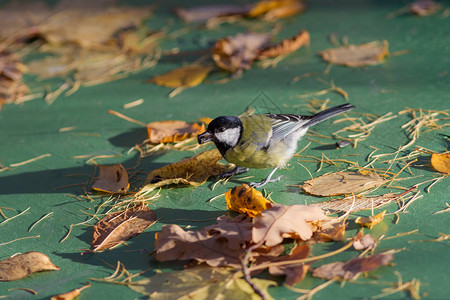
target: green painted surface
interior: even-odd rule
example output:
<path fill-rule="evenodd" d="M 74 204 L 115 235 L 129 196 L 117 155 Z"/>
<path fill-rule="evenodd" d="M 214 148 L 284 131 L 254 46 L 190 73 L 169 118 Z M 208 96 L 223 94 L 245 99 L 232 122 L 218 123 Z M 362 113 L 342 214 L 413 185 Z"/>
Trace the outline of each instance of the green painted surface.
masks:
<path fill-rule="evenodd" d="M 134 165 L 137 153 L 126 154 L 129 148 L 145 139 L 145 130 L 108 114 L 107 110 L 112 109 L 144 122 L 171 119 L 194 121 L 200 117 L 242 113 L 253 100 L 268 96 L 281 107 L 283 112 L 298 112 L 291 106 L 299 106 L 303 112 L 305 102 L 295 95 L 317 92 L 327 87 L 314 76 L 292 83 L 293 77 L 312 72 L 322 73 L 327 66 L 317 55 L 318 51 L 331 47 L 327 37 L 331 32 L 356 44 L 376 40 L 389 40 L 390 51 L 411 50 L 408 54 L 390 57 L 381 65 L 356 69 L 334 66 L 328 75 L 319 75 L 323 80 L 332 80 L 349 94 L 349 101 L 357 107 L 357 112 L 383 115 L 389 112 L 397 113 L 407 107 L 441 110 L 450 108 L 449 67 L 449 19 L 439 14 L 423 18 L 407 15 L 387 20 L 386 15 L 400 8 L 404 3 L 385 1 L 310 1 L 306 13 L 278 22 L 283 25 L 276 40 L 294 35 L 303 27 L 311 33 L 311 46 L 287 57 L 274 68 L 263 69 L 256 65 L 239 79 L 222 84 L 203 84 L 172 98 L 167 97 L 171 90 L 144 82 L 149 78 L 182 65 L 189 60 L 182 57 L 161 60 L 156 67 L 111 83 L 82 89 L 68 97 L 60 97 L 50 107 L 43 100 L 35 100 L 20 106 L 6 105 L 0 112 L 0 164 L 7 165 L 48 153 L 53 156 L 0 173 L 0 207 L 16 208 L 20 212 L 30 207 L 29 212 L 0 226 L 0 244 L 19 238 L 40 235 L 40 238 L 26 239 L 0 246 L 0 260 L 22 251 L 36 250 L 47 254 L 62 271 L 35 274 L 23 280 L 0 283 L 0 295 L 8 295 L 13 299 L 29 298 L 42 299 L 80 287 L 90 279 L 109 276 L 113 270 L 104 263 L 115 265 L 119 260 L 132 272 L 139 272 L 150 267 L 166 270 L 181 268 L 181 263 L 158 263 L 143 249 L 153 250 L 154 234 L 165 224 L 191 225 L 195 229 L 211 224 L 213 219 L 227 211 L 223 198 L 207 203 L 207 199 L 224 192 L 240 182 L 233 181 L 212 191 L 209 184 L 196 188 L 162 190 L 160 199 L 150 205 L 155 210 L 160 221 L 115 250 L 98 254 L 81 255 L 82 249 L 89 248 L 92 232 L 91 226 L 75 226 L 69 238 L 61 243 L 70 225 L 85 221 L 87 217 L 83 212 L 92 213 L 101 202 L 79 201 L 66 195 L 83 195 L 81 186 L 54 190 L 58 187 L 88 181 L 94 167 L 72 156 L 88 154 L 120 154 L 120 157 L 100 161 L 106 163 L 122 162 L 127 168 Z M 390 217 L 371 231 L 376 235 L 392 236 L 398 233 L 419 229 L 420 234 L 382 241 L 378 249 L 408 248 L 395 256 L 395 266 L 383 267 L 360 280 L 396 281 L 395 271 L 401 272 L 404 282 L 417 277 L 422 283 L 421 294 L 428 295 L 427 299 L 449 299 L 448 271 L 450 266 L 448 256 L 450 243 L 408 243 L 409 240 L 437 238 L 439 232 L 450 234 L 449 212 L 436 215 L 431 214 L 444 208 L 449 199 L 448 177 L 434 185 L 430 193 L 421 192 L 425 195 L 410 206 L 408 214 L 402 214 L 398 224 Z M 409 141 L 400 126 L 411 119 L 406 114 L 376 127 L 370 137 L 354 149 L 349 147 L 339 150 L 321 150 L 320 145 L 314 143 L 303 153 L 320 157 L 322 152 L 329 158 L 340 158 L 345 154 L 360 154 L 348 157 L 364 166 L 371 145 L 381 149 L 379 153 L 389 153 Z M 282 181 L 266 187 L 274 200 L 282 204 L 309 203 L 319 200 L 288 186 L 301 183 L 310 177 L 294 157 L 288 169 L 276 173 L 287 177 Z M 213 30 L 199 30 L 192 25 L 189 32 L 176 40 L 163 42 L 164 49 L 178 47 L 182 50 L 202 49 L 216 38 L 248 30 L 244 25 L 225 24 Z M 343 286 L 334 283 L 316 295 L 315 299 L 359 299 L 379 294 L 385 285 L 347 283 Z M 93 282 L 93 286 L 81 294 L 84 299 L 121 299 L 141 297 L 126 287 Z M 156 15 L 147 23 L 151 29 L 160 29 L 167 26 L 172 30 L 184 27 L 183 23 L 169 12 L 170 3 L 158 6 Z M 443 134 L 450 134 L 447 126 L 441 130 L 422 134 L 416 144 L 440 152 L 445 151 L 450 145 Z M 147 172 L 193 154 L 173 151 L 163 155 L 144 158 L 141 168 Z M 415 176 L 424 176 L 401 183 L 406 187 L 436 176 L 431 167 L 411 167 Z M 275 299 L 293 299 L 300 295 L 281 287 L 268 290 Z M 327 135 L 341 127 L 328 121 L 313 129 Z M 298 288 L 312 288 L 324 281 L 308 277 Z M 313 254 L 319 254 L 342 245 L 314 245 Z M 124 110 L 121 105 L 140 98 L 146 99 L 141 106 Z M 324 262 L 349 259 L 357 255 L 356 251 L 348 251 Z M 335 106 L 345 101 L 340 95 L 331 93 L 319 98 L 329 98 Z M 12 288 L 31 288 L 40 293 L 35 297 L 24 291 L 8 291 Z M 30 225 L 49 212 L 54 213 L 29 232 Z M 258 180 L 266 175 L 268 170 L 257 170 L 249 172 Z M 58 128 L 76 126 L 73 132 L 59 133 Z M 316 163 L 304 163 L 313 172 L 318 168 Z M 337 169 L 327 166 L 314 176 Z M 351 223 L 348 236 L 356 234 L 357 228 Z M 396 299 L 408 297 L 403 292 L 390 297 Z M 401 165 L 393 164 L 393 172 L 398 171 Z M 81 173 L 88 175 L 71 177 L 66 175 Z M 394 211 L 397 207 L 392 203 L 387 211 Z M 265 23 L 263 28 L 271 28 L 275 24 Z M 16 213 L 2 209 L 10 217 Z M 225 74 L 216 74 L 212 78 L 221 78 Z M 204 222 L 193 222 L 188 220 L 209 220 Z M 425 154 L 420 160 L 427 163 Z M 62 81 L 53 80 L 55 86 Z M 30 84 L 35 79 L 28 77 Z"/>

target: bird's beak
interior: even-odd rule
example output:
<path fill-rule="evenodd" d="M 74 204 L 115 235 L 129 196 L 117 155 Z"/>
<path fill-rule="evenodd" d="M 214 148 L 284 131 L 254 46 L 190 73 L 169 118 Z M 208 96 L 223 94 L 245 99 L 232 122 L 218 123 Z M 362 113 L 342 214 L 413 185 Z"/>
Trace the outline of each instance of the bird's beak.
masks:
<path fill-rule="evenodd" d="M 198 136 L 198 142 L 199 144 L 203 144 L 207 142 L 212 141 L 213 137 L 211 133 L 207 131 L 205 131 L 205 132 L 199 135 Z"/>

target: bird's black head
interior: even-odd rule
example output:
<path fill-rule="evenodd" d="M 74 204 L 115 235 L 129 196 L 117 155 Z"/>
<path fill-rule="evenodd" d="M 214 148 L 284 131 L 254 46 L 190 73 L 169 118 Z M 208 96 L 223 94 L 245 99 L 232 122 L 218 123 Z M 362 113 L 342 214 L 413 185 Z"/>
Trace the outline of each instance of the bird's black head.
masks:
<path fill-rule="evenodd" d="M 238 117 L 234 116 L 220 116 L 210 122 L 208 126 L 206 131 L 198 136 L 199 145 L 211 141 L 213 141 L 221 152 L 222 153 L 230 148 L 234 147 L 238 142 L 242 134 L 243 126 L 241 121 Z"/>

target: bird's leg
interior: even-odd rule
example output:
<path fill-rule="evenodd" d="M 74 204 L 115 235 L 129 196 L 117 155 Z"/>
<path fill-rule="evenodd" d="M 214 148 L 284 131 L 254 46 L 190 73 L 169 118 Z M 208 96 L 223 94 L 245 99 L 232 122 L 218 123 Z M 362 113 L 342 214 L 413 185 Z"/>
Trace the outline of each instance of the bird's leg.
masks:
<path fill-rule="evenodd" d="M 282 175 L 277 177 L 273 179 L 271 179 L 271 178 L 275 172 L 278 168 L 279 167 L 275 167 L 271 172 L 263 181 L 259 182 L 253 182 L 249 184 L 252 187 L 257 188 L 261 187 L 270 182 L 273 182 L 278 181 L 283 177 L 285 177 Z"/>
<path fill-rule="evenodd" d="M 228 172 L 225 172 L 217 176 L 220 178 L 226 178 L 243 173 L 248 171 L 250 169 L 248 168 L 239 167 L 237 166 L 232 170 Z"/>

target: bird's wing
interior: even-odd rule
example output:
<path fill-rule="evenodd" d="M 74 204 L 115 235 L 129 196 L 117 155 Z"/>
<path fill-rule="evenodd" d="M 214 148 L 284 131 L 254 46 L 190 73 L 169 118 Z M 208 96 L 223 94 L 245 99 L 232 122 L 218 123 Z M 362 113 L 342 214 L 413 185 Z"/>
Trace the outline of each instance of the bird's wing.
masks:
<path fill-rule="evenodd" d="M 267 145 L 272 136 L 272 127 L 273 121 L 269 118 L 264 115 L 253 115 L 249 116 L 243 117 L 241 119 L 244 127 L 243 133 L 241 140 L 245 142 L 250 142 L 255 145 L 259 148 L 263 147 Z"/>
<path fill-rule="evenodd" d="M 291 114 L 269 114 L 265 115 L 272 121 L 272 133 L 271 140 L 280 140 L 298 130 L 311 119 L 311 116 L 306 116 Z"/>

